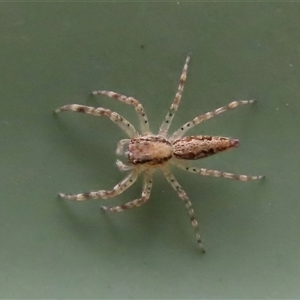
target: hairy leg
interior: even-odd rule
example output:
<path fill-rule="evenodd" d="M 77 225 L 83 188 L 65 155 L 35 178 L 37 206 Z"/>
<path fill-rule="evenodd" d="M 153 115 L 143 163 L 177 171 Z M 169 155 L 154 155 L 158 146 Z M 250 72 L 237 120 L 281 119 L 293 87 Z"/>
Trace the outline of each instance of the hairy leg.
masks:
<path fill-rule="evenodd" d="M 69 194 L 59 193 L 58 195 L 62 198 L 63 198 L 74 201 L 83 201 L 95 199 L 105 199 L 112 198 L 122 193 L 130 187 L 136 180 L 138 176 L 138 172 L 133 171 L 130 173 L 120 182 L 111 190 L 102 190 L 83 193 L 75 194 Z"/>
<path fill-rule="evenodd" d="M 203 246 L 200 234 L 199 229 L 198 221 L 195 219 L 194 210 L 192 207 L 192 204 L 189 199 L 187 195 L 178 182 L 174 176 L 168 169 L 164 169 L 163 171 L 164 175 L 167 180 L 178 194 L 179 196 L 183 201 L 188 211 L 189 216 L 196 235 L 196 238 L 199 246 L 202 252 L 205 253 L 205 250 Z"/>
<path fill-rule="evenodd" d="M 119 212 L 141 206 L 149 200 L 150 195 L 153 182 L 152 179 L 152 175 L 146 174 L 145 173 L 144 180 L 143 189 L 142 193 L 141 198 L 137 199 L 134 200 L 118 206 L 110 207 L 104 206 L 100 207 L 105 211 L 114 212 Z"/>
<path fill-rule="evenodd" d="M 252 100 L 240 100 L 238 101 L 234 101 L 225 106 L 219 108 L 215 110 L 196 117 L 193 120 L 186 123 L 179 129 L 172 134 L 171 139 L 171 140 L 175 140 L 181 137 L 190 129 L 196 125 L 213 117 L 218 115 L 231 109 L 233 109 L 241 105 L 250 104 L 254 103 L 256 101 Z"/>
<path fill-rule="evenodd" d="M 78 112 L 95 116 L 105 116 L 107 117 L 121 128 L 129 137 L 133 137 L 136 136 L 136 131 L 132 124 L 116 112 L 112 112 L 111 110 L 98 107 L 97 108 L 83 105 L 73 104 L 69 104 L 71 105 L 65 105 L 55 110 L 55 114 L 64 111 L 71 111 Z"/>
<path fill-rule="evenodd" d="M 146 115 L 145 111 L 141 103 L 136 99 L 132 97 L 128 97 L 112 91 L 108 91 L 102 90 L 100 91 L 93 91 L 92 94 L 95 95 L 105 95 L 111 98 L 113 98 L 130 105 L 134 106 L 136 112 L 138 116 L 140 123 L 141 131 L 142 133 L 146 133 L 150 132 L 148 119 Z"/>
<path fill-rule="evenodd" d="M 248 181 L 260 179 L 264 178 L 265 177 L 260 175 L 256 176 L 244 175 L 239 175 L 231 173 L 221 171 L 217 170 L 211 170 L 203 168 L 192 167 L 182 164 L 176 164 L 175 162 L 175 165 L 182 169 L 195 174 L 199 174 L 205 176 L 220 177 L 242 181 Z"/>
<path fill-rule="evenodd" d="M 184 88 L 184 84 L 186 80 L 187 76 L 188 64 L 190 59 L 190 55 L 188 55 L 185 62 L 180 79 L 178 89 L 172 104 L 171 105 L 169 111 L 164 120 L 159 130 L 159 135 L 167 136 L 166 135 L 167 133 L 173 118 L 179 106 L 182 95 L 183 90 Z"/>

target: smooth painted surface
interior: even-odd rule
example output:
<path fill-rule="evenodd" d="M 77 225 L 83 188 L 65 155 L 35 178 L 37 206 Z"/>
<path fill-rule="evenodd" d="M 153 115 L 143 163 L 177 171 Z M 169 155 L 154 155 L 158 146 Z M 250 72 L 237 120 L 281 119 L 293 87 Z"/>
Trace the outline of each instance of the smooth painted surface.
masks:
<path fill-rule="evenodd" d="M 0 297 L 5 298 L 281 298 L 299 297 L 300 255 L 300 208 L 299 193 L 300 171 L 299 157 L 300 97 L 299 4 L 293 3 L 73 3 L 0 3 L 0 77 L 1 194 L 0 203 Z M 91 97 L 90 92 L 96 89 L 112 90 L 138 98 L 146 108 L 154 132 L 158 129 L 174 97 L 185 58 L 190 51 L 192 56 L 182 103 L 172 125 L 173 131 L 198 114 L 214 109 L 238 99 L 257 99 L 256 106 L 244 106 L 208 121 L 192 130 L 191 134 L 213 134 L 240 138 L 241 148 L 194 163 L 195 165 L 244 174 L 266 174 L 264 182 L 235 182 L 225 179 L 205 178 L 175 170 L 175 174 L 193 203 L 207 252 L 204 256 L 198 251 L 193 232 L 183 204 L 160 173 L 155 178 L 151 201 L 145 206 L 122 214 L 106 215 L 99 211 L 100 204 L 114 205 L 140 197 L 141 181 L 114 200 L 72 203 L 56 199 L 57 192 L 77 192 L 111 188 L 124 176 L 114 164 L 116 143 L 125 135 L 107 119 L 68 113 L 54 115 L 52 111 L 63 104 L 74 103 L 107 107 L 120 113 L 137 125 L 137 119 L 133 108 L 104 97 Z"/>

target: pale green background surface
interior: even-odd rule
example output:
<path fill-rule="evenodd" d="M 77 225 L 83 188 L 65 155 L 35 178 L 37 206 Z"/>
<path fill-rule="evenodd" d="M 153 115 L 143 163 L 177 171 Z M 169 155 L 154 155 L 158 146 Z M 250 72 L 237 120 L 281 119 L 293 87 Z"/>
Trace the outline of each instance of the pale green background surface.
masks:
<path fill-rule="evenodd" d="M 0 43 L 1 105 L 0 116 L 1 156 L 0 243 L 0 297 L 5 298 L 255 298 L 299 298 L 300 258 L 299 144 L 300 108 L 300 5 L 296 3 L 32 3 L 0 3 Z M 197 248 L 193 232 L 183 204 L 161 174 L 155 176 L 151 201 L 145 206 L 121 214 L 105 215 L 99 211 L 100 204 L 113 205 L 131 200 L 140 195 L 141 181 L 115 200 L 80 203 L 71 203 L 56 198 L 57 192 L 76 192 L 112 188 L 124 175 L 114 166 L 116 142 L 126 136 L 108 119 L 69 113 L 53 115 L 52 110 L 68 102 L 106 107 L 117 111 L 137 125 L 137 119 L 133 108 L 104 97 L 91 97 L 90 92 L 96 89 L 112 90 L 139 98 L 147 111 L 154 132 L 158 129 L 174 97 L 185 58 L 188 52 L 193 52 L 182 103 L 173 123 L 173 130 L 196 115 L 219 107 L 237 99 L 258 99 L 255 106 L 245 106 L 208 121 L 192 130 L 190 134 L 211 134 L 238 137 L 241 143 L 240 148 L 194 163 L 196 165 L 244 174 L 265 174 L 266 181 L 246 183 L 198 176 L 175 170 L 175 174 L 193 203 L 207 252 L 203 257 Z"/>

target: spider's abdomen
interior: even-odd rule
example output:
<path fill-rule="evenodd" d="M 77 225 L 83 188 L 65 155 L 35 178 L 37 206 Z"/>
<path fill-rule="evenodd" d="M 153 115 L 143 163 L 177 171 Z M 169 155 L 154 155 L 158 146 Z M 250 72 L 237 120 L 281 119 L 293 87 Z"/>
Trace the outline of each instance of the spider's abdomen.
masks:
<path fill-rule="evenodd" d="M 127 150 L 125 154 L 128 158 L 129 162 L 135 165 L 142 164 L 148 164 L 153 166 L 156 165 L 160 165 L 168 161 L 172 156 L 172 147 L 169 141 L 168 141 L 162 136 L 151 135 L 149 136 L 132 138 L 130 142 Z"/>
<path fill-rule="evenodd" d="M 239 141 L 236 139 L 232 139 L 224 137 L 212 136 L 189 136 L 178 139 L 173 142 L 173 153 L 176 158 L 180 159 L 193 160 L 203 158 L 223 151 L 233 147 L 237 147 L 239 145 Z"/>

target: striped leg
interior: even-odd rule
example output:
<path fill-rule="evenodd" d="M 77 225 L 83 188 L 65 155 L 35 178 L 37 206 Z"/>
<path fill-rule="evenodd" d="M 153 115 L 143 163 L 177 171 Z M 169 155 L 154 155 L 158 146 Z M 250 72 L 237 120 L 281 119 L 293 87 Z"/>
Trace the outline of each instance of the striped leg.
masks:
<path fill-rule="evenodd" d="M 178 89 L 172 104 L 171 105 L 169 111 L 164 120 L 159 130 L 159 135 L 167 136 L 166 135 L 167 133 L 173 118 L 179 106 L 182 95 L 183 90 L 184 88 L 184 84 L 186 80 L 187 76 L 188 64 L 190 59 L 190 55 L 188 55 L 185 62 L 180 79 Z"/>
<path fill-rule="evenodd" d="M 105 116 L 107 117 L 121 128 L 128 136 L 132 138 L 132 137 L 136 136 L 136 131 L 132 124 L 120 115 L 119 114 L 108 109 L 106 109 L 99 107 L 98 108 L 87 106 L 75 104 L 71 104 L 69 105 L 65 105 L 55 110 L 55 114 L 56 113 L 64 111 L 71 111 L 83 113 L 92 115 L 97 116 Z"/>
<path fill-rule="evenodd" d="M 197 241 L 200 248 L 203 253 L 205 253 L 205 249 L 204 249 L 199 231 L 199 227 L 198 222 L 195 218 L 194 211 L 193 207 L 192 209 L 192 204 L 189 199 L 187 195 L 178 182 L 171 172 L 167 169 L 166 168 L 163 172 L 165 177 L 167 180 L 178 194 L 185 204 L 186 208 L 187 208 L 190 219 L 195 232 Z"/>
<path fill-rule="evenodd" d="M 150 195 L 153 182 L 152 181 L 152 176 L 147 174 L 145 174 L 144 181 L 143 189 L 141 198 L 126 203 L 119 206 L 110 207 L 104 206 L 100 207 L 105 211 L 114 212 L 121 212 L 125 210 L 130 209 L 141 206 L 149 200 Z"/>
<path fill-rule="evenodd" d="M 187 171 L 195 174 L 199 174 L 205 176 L 220 177 L 242 181 L 248 181 L 260 179 L 264 178 L 264 176 L 258 175 L 259 176 L 239 175 L 235 174 L 221 171 L 215 170 L 211 170 L 203 168 L 190 167 L 182 165 L 176 164 L 178 167 Z"/>
<path fill-rule="evenodd" d="M 142 133 L 146 133 L 150 132 L 148 119 L 146 115 L 145 111 L 142 105 L 138 100 L 132 97 L 128 97 L 114 92 L 112 91 L 107 91 L 104 90 L 100 91 L 93 91 L 92 94 L 95 95 L 105 95 L 111 98 L 113 98 L 130 105 L 134 106 L 136 112 L 138 116 L 140 123 L 141 131 Z"/>
<path fill-rule="evenodd" d="M 120 182 L 111 190 L 102 190 L 83 193 L 77 194 L 69 194 L 59 193 L 58 195 L 62 198 L 63 198 L 74 201 L 83 201 L 95 199 L 107 199 L 112 198 L 122 193 L 130 187 L 136 180 L 138 176 L 138 173 L 133 171 Z"/>
<path fill-rule="evenodd" d="M 215 110 L 196 117 L 193 120 L 186 123 L 179 129 L 172 134 L 171 139 L 173 140 L 177 139 L 181 137 L 190 129 L 196 125 L 211 118 L 220 114 L 227 111 L 228 110 L 233 109 L 241 105 L 247 104 L 251 104 L 255 102 L 254 100 L 241 100 L 237 101 L 234 101 L 225 106 L 219 108 Z"/>

